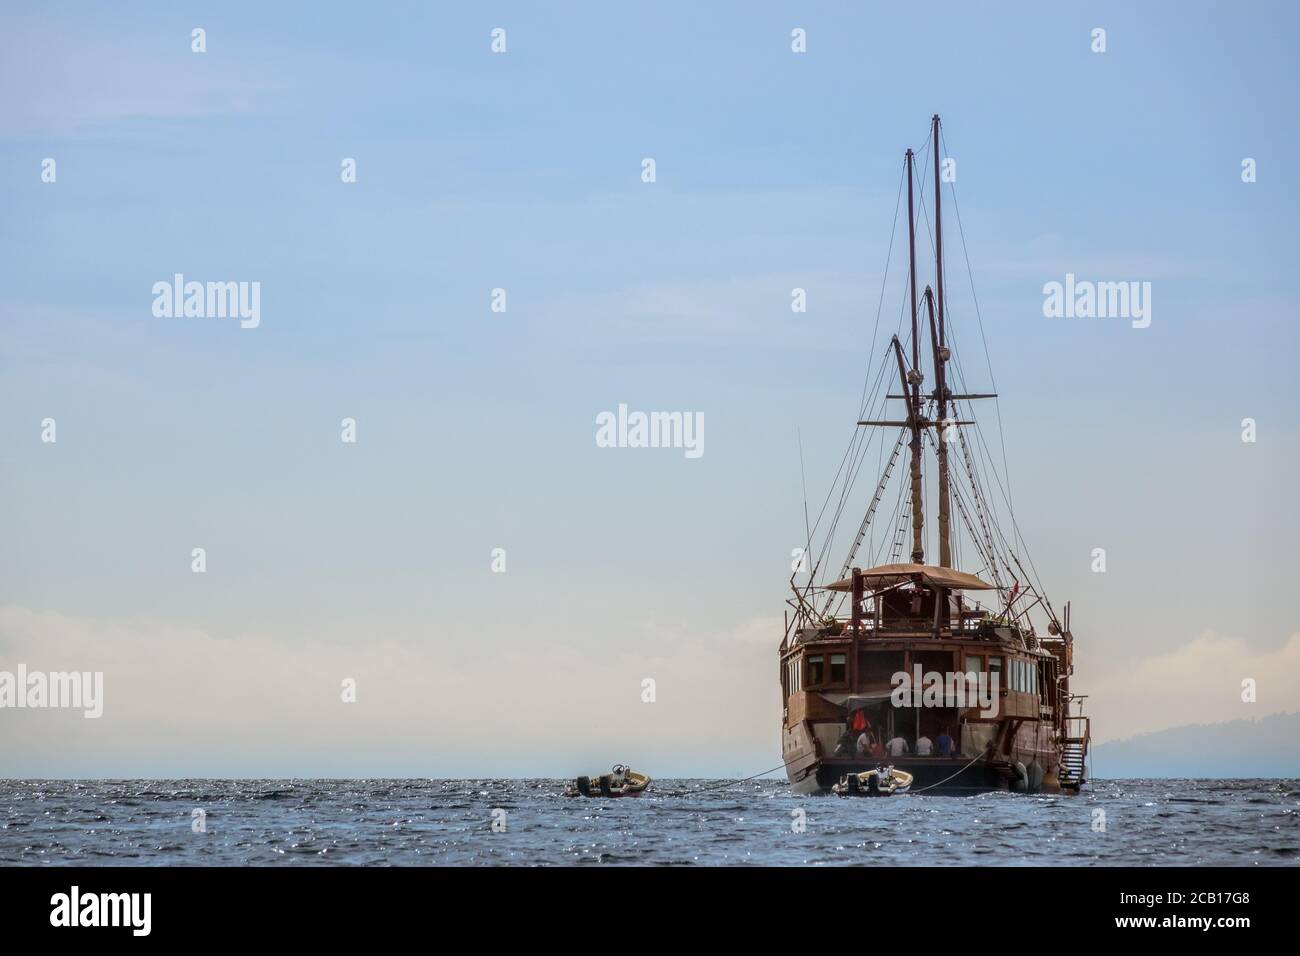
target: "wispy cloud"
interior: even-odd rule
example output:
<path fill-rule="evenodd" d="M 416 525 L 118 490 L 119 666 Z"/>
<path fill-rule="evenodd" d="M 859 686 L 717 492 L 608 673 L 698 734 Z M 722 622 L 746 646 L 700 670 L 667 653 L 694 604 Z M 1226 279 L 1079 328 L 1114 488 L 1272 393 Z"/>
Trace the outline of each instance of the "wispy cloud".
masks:
<path fill-rule="evenodd" d="M 0 38 L 0 132 L 5 138 L 52 137 L 93 138 L 111 132 L 116 141 L 125 135 L 122 125 L 132 121 L 170 121 L 267 112 L 287 101 L 298 84 L 279 57 L 260 57 L 245 47 L 201 54 L 191 52 L 189 30 L 178 28 L 166 33 L 155 26 L 131 36 L 129 43 L 95 30 L 93 24 L 72 21 L 55 28 L 7 25 Z"/>

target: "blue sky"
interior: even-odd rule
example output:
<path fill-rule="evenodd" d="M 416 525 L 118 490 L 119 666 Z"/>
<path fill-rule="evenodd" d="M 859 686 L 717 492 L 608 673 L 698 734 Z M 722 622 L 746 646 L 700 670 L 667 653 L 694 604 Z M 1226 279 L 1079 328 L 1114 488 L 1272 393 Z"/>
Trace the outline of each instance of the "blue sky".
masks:
<path fill-rule="evenodd" d="M 384 711 L 397 724 L 420 727 L 406 744 L 371 730 L 244 741 L 223 738 L 221 697 L 191 721 L 214 741 L 199 757 L 141 730 L 167 708 L 147 687 L 190 685 L 184 658 L 131 693 L 138 729 L 64 727 L 65 751 L 21 750 L 23 772 L 201 772 L 567 773 L 578 760 L 658 758 L 665 772 L 751 772 L 779 762 L 776 651 L 790 550 L 803 538 L 796 430 L 802 431 L 811 497 L 821 500 L 851 430 L 864 374 L 905 147 L 923 148 L 930 114 L 941 113 L 985 332 L 993 354 L 1018 515 L 1049 591 L 1074 602 L 1081 675 L 1101 687 L 1162 657 L 1207 679 L 1228 668 L 1221 720 L 1242 716 L 1232 661 L 1291 662 L 1295 443 L 1294 303 L 1297 10 L 1289 4 L 1076 4 L 940 5 L 922 14 L 881 5 L 716 4 L 613 9 L 606 6 L 233 4 L 217 8 L 9 5 L 0 37 L 0 407 L 0 602 L 16 615 L 0 633 L 0 663 L 42 651 L 54 668 L 117 635 L 204 634 L 239 659 L 371 664 L 380 644 L 443 695 L 445 710 Z M 706 455 L 595 448 L 594 417 L 618 405 L 703 412 Z M 1153 283 L 1153 324 L 1043 318 L 1042 286 L 1065 275 Z M 261 281 L 262 324 L 154 318 L 150 286 L 179 272 L 193 279 Z M 970 375 L 984 367 L 961 247 L 948 219 L 951 317 Z M 457 750 L 443 735 L 471 706 L 469 692 L 528 701 L 530 730 L 494 715 Z M 1125 699 L 1097 727 L 1104 738 L 1157 728 L 1174 706 Z M 609 706 L 608 726 L 587 728 L 575 706 L 587 694 Z M 653 718 L 639 701 L 640 679 L 660 674 Z M 1279 686 L 1261 702 L 1275 709 L 1300 705 Z M 508 549 L 507 575 L 489 573 L 491 548 Z M 193 546 L 208 549 L 209 573 L 190 574 Z M 342 417 L 358 420 L 358 444 L 339 443 Z M 58 444 L 38 442 L 42 418 L 58 420 Z M 902 286 L 886 288 L 884 316 L 897 317 Z M 1108 549 L 1108 574 L 1090 573 L 1092 548 Z M 794 286 L 808 289 L 808 313 L 789 311 Z M 507 30 L 507 54 L 489 53 L 492 28 Z M 58 183 L 40 182 L 42 158 L 57 159 Z M 342 158 L 357 159 L 358 183 L 340 182 Z M 1241 183 L 1242 158 L 1258 160 L 1258 183 Z M 207 53 L 189 52 L 194 26 L 207 29 Z M 494 287 L 508 290 L 507 313 L 488 310 Z M 807 30 L 808 53 L 790 52 L 792 28 Z M 1259 442 L 1239 441 L 1246 416 L 1258 420 Z M 1092 28 L 1107 30 L 1107 52 L 1090 52 Z M 657 182 L 640 182 L 642 158 L 657 160 Z M 1190 653 L 1209 634 L 1222 656 Z"/>

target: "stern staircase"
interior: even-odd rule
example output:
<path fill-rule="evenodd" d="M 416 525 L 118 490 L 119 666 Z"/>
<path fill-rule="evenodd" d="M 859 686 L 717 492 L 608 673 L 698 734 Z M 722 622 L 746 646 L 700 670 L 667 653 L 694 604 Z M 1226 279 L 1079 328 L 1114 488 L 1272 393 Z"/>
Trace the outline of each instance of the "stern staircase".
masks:
<path fill-rule="evenodd" d="M 1058 771 L 1058 783 L 1064 789 L 1078 791 L 1087 778 L 1087 761 L 1090 738 L 1090 718 L 1081 713 L 1065 717 L 1062 731 L 1060 763 Z M 1084 697 L 1071 697 L 1071 702 L 1077 700 L 1081 711 Z"/>

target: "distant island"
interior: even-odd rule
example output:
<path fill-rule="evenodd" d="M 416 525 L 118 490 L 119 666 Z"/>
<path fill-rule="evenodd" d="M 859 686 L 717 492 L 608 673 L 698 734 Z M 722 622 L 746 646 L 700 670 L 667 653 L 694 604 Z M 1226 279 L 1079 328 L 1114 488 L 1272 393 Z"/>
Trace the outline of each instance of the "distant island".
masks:
<path fill-rule="evenodd" d="M 1216 724 L 1188 725 L 1095 745 L 1092 754 L 1092 777 L 1097 778 L 1124 779 L 1163 777 L 1196 778 L 1231 776 L 1238 777 L 1287 778 L 1300 777 L 1300 712 Z"/>

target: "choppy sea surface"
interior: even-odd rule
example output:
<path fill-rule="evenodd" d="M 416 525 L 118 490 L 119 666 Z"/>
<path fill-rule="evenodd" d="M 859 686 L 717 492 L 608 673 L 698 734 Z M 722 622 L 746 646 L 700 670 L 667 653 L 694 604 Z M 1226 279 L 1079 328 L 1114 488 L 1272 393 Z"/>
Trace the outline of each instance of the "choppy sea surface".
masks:
<path fill-rule="evenodd" d="M 0 865 L 629 865 L 847 865 L 851 864 L 980 865 L 1297 865 L 1300 861 L 1300 782 L 1293 780 L 1132 780 L 1092 782 L 1079 796 L 1030 796 L 998 792 L 966 797 L 912 796 L 875 799 L 795 795 L 783 781 L 657 780 L 644 797 L 620 799 L 566 798 L 558 780 L 210 780 L 4 781 L 0 781 Z"/>

